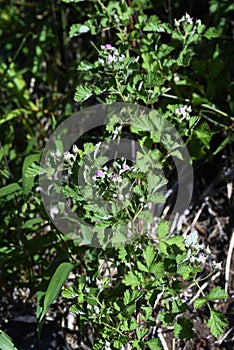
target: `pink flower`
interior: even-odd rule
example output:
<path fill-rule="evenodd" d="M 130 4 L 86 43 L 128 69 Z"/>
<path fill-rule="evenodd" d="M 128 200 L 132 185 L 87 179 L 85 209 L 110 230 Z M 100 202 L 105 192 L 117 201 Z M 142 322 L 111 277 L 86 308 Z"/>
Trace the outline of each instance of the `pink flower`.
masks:
<path fill-rule="evenodd" d="M 113 48 L 111 44 L 106 44 L 105 46 L 105 50 L 111 50 Z"/>
<path fill-rule="evenodd" d="M 127 164 L 123 164 L 122 169 L 125 171 L 129 169 L 129 166 Z"/>
<path fill-rule="evenodd" d="M 203 254 L 205 253 L 199 253 L 198 257 L 198 261 L 202 263 L 205 263 L 206 259 L 205 255 Z"/>
<path fill-rule="evenodd" d="M 106 58 L 106 62 L 109 63 L 113 62 L 115 60 L 113 56 L 111 55 L 110 55 Z"/>
<path fill-rule="evenodd" d="M 102 177 L 104 174 L 105 173 L 101 170 L 97 170 L 95 173 L 96 177 Z"/>

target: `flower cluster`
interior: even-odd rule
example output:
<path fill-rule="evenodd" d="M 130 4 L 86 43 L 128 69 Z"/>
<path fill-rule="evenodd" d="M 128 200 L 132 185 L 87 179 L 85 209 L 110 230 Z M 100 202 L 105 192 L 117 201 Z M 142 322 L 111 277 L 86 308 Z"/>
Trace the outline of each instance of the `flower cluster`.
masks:
<path fill-rule="evenodd" d="M 206 248 L 204 244 L 199 244 L 198 241 L 198 232 L 194 229 L 185 239 L 185 245 L 188 249 L 187 253 L 187 257 L 191 263 L 200 265 L 205 263 L 208 257 L 210 256 L 211 252 L 211 251 L 208 245 Z"/>
<path fill-rule="evenodd" d="M 180 117 L 182 117 L 182 119 L 187 119 L 188 121 L 190 117 L 190 113 L 192 112 L 191 106 L 183 105 L 185 106 L 182 106 L 178 108 L 175 110 L 175 114 Z"/>
<path fill-rule="evenodd" d="M 104 47 L 102 44 L 101 48 L 102 50 L 100 56 L 98 60 L 101 65 L 104 66 L 113 66 L 113 64 L 120 63 L 121 63 L 126 59 L 125 55 L 119 53 L 117 49 L 110 44 L 106 44 Z"/>
<path fill-rule="evenodd" d="M 101 169 L 96 170 L 95 174 L 92 179 L 94 181 L 100 195 L 106 200 L 110 200 L 117 199 L 121 201 L 125 199 L 129 199 L 129 182 L 125 175 L 129 172 L 127 171 L 131 169 L 126 163 L 122 161 L 122 165 L 117 162 L 114 163 L 113 169 L 108 169 L 106 166 Z"/>
<path fill-rule="evenodd" d="M 192 25 L 192 26 L 194 25 L 194 21 L 192 17 L 187 13 L 180 19 L 178 20 L 175 19 L 174 22 L 176 27 L 180 27 L 182 24 L 182 26 L 185 25 Z M 195 21 L 195 26 L 197 26 L 201 25 L 201 20 L 199 19 Z"/>
<path fill-rule="evenodd" d="M 78 152 L 79 151 L 77 146 L 75 145 L 73 145 L 72 152 L 74 153 L 70 153 L 69 151 L 64 152 L 63 156 L 64 160 L 68 165 L 72 166 L 75 162 L 77 158 Z"/>

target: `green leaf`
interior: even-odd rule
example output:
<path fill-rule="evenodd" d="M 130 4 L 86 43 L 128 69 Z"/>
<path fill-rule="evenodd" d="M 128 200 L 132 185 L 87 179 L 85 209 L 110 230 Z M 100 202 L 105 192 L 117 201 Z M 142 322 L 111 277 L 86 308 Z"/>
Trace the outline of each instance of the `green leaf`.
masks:
<path fill-rule="evenodd" d="M 170 246 L 175 245 L 181 249 L 183 251 L 185 251 L 185 247 L 184 240 L 183 236 L 177 236 L 169 238 L 166 241 L 166 243 Z"/>
<path fill-rule="evenodd" d="M 157 253 L 154 247 L 152 246 L 147 246 L 144 254 L 147 267 L 148 267 L 148 269 L 150 268 L 154 260 Z"/>
<path fill-rule="evenodd" d="M 43 175 L 41 174 L 47 173 L 48 176 L 53 175 L 55 171 L 55 169 L 50 168 L 46 169 L 34 163 L 31 164 L 33 165 L 31 165 L 27 168 L 25 173 L 25 177 L 34 177 L 38 175 Z"/>
<path fill-rule="evenodd" d="M 137 266 L 139 270 L 144 272 L 148 272 L 148 268 L 139 261 L 137 261 Z"/>
<path fill-rule="evenodd" d="M 121 246 L 120 248 L 119 246 L 118 257 L 120 260 L 120 261 L 125 262 L 126 262 L 127 258 L 126 260 L 127 255 L 127 251 L 125 247 L 126 246 Z"/>
<path fill-rule="evenodd" d="M 163 241 L 160 241 L 159 244 L 159 248 L 162 254 L 168 255 L 168 248 L 169 248 L 167 244 Z"/>
<path fill-rule="evenodd" d="M 161 239 L 166 237 L 169 233 L 170 227 L 169 222 L 163 221 L 165 222 L 160 222 L 158 226 L 158 237 Z"/>
<path fill-rule="evenodd" d="M 92 95 L 92 90 L 86 86 L 83 86 L 81 85 L 76 88 L 76 92 L 74 98 L 75 101 L 77 102 L 84 101 L 91 97 Z"/>
<path fill-rule="evenodd" d="M 157 262 L 152 265 L 150 269 L 151 274 L 152 273 L 159 278 L 163 276 L 163 273 L 165 269 L 164 268 L 164 264 L 161 260 L 161 262 Z"/>
<path fill-rule="evenodd" d="M 39 321 L 41 323 L 48 310 L 50 306 L 57 297 L 69 274 L 72 270 L 74 266 L 73 264 L 66 262 L 62 262 L 58 267 L 52 277 L 49 284 L 45 294 L 43 308 Z"/>
<path fill-rule="evenodd" d="M 159 339 L 150 339 L 150 340 L 146 342 L 146 343 L 150 349 L 151 350 L 162 350 L 162 347 Z"/>
<path fill-rule="evenodd" d="M 186 236 L 185 241 L 185 246 L 188 247 L 195 247 L 198 243 L 198 232 L 195 230 L 193 231 L 188 235 Z"/>
<path fill-rule="evenodd" d="M 147 21 L 145 26 L 143 27 L 143 31 L 151 31 L 156 32 L 158 30 L 161 23 L 160 19 L 155 15 L 153 15 L 149 17 Z"/>
<path fill-rule="evenodd" d="M 173 321 L 174 317 L 170 312 L 164 311 L 162 312 L 160 312 L 158 316 L 159 319 L 163 324 L 168 326 L 169 324 L 170 326 Z"/>
<path fill-rule="evenodd" d="M 73 286 L 69 286 L 69 287 L 62 291 L 62 297 L 70 299 L 71 297 L 71 299 L 77 297 L 79 293 L 75 287 Z"/>
<path fill-rule="evenodd" d="M 182 275 L 183 279 L 185 280 L 189 279 L 194 275 L 195 271 L 193 266 L 187 265 L 179 265 L 177 269 L 177 273 L 181 275 Z"/>
<path fill-rule="evenodd" d="M 148 202 L 152 202 L 156 204 L 162 203 L 163 204 L 164 204 L 166 200 L 164 195 L 161 193 L 155 193 L 148 195 L 147 200 Z"/>
<path fill-rule="evenodd" d="M 233 135 L 228 135 L 221 143 L 217 148 L 212 154 L 215 155 L 221 151 L 232 139 L 233 137 Z"/>
<path fill-rule="evenodd" d="M 199 128 L 200 129 L 195 130 L 195 133 L 200 140 L 205 146 L 205 147 L 209 149 L 210 145 L 211 136 L 211 132 L 208 123 L 204 122 Z"/>
<path fill-rule="evenodd" d="M 13 183 L 8 185 L 0 189 L 0 198 L 4 196 L 8 195 L 21 190 L 22 189 L 17 183 Z"/>
<path fill-rule="evenodd" d="M 204 297 L 202 298 L 197 298 L 194 302 L 194 308 L 200 308 L 206 304 L 207 303 L 207 299 Z"/>
<path fill-rule="evenodd" d="M 134 289 L 135 287 L 139 286 L 141 282 L 143 279 L 143 278 L 142 274 L 136 271 L 134 274 L 131 270 L 125 277 L 124 276 L 123 282 L 125 285 L 130 286 Z"/>
<path fill-rule="evenodd" d="M 35 175 L 28 176 L 27 173 L 27 171 L 33 163 L 39 161 L 40 159 L 40 155 L 38 154 L 31 154 L 25 158 L 22 169 L 22 176 L 23 190 L 25 194 L 29 194 L 33 186 L 34 181 L 34 177 Z"/>
<path fill-rule="evenodd" d="M 138 216 L 138 218 L 147 223 L 152 223 L 153 221 L 153 219 L 152 214 L 150 210 L 143 210 Z"/>
<path fill-rule="evenodd" d="M 3 117 L 0 121 L 0 125 L 11 120 L 15 118 L 23 116 L 21 115 L 24 114 L 29 114 L 30 110 L 27 110 L 23 108 L 20 108 L 13 110 L 8 113 L 4 116 Z"/>
<path fill-rule="evenodd" d="M 142 294 L 142 292 L 138 290 L 126 290 L 124 293 L 124 304 L 125 306 L 131 303 L 136 301 Z"/>
<path fill-rule="evenodd" d="M 0 349 L 3 350 L 17 350 L 17 349 L 14 345 L 12 340 L 7 334 L 0 330 Z"/>
<path fill-rule="evenodd" d="M 82 2 L 87 0 L 62 0 L 63 2 L 68 3 L 73 3 L 71 2 L 77 3 Z"/>
<path fill-rule="evenodd" d="M 221 289 L 221 287 L 219 286 L 214 288 L 213 288 L 208 295 L 208 300 L 210 300 L 225 299 L 229 296 L 228 295 L 225 290 Z"/>
<path fill-rule="evenodd" d="M 219 37 L 219 33 L 218 33 L 216 28 L 214 27 L 210 27 L 209 30 L 208 28 L 204 34 L 205 37 L 210 40 L 211 39 Z"/>
<path fill-rule="evenodd" d="M 69 33 L 69 37 L 72 38 L 72 37 L 79 36 L 81 34 L 86 33 L 90 31 L 90 28 L 88 26 L 80 24 L 73 24 L 70 29 Z"/>
<path fill-rule="evenodd" d="M 210 329 L 211 333 L 217 338 L 221 336 L 224 332 L 225 329 L 228 324 L 227 318 L 220 312 L 219 312 L 212 310 L 211 311 L 210 317 L 207 324 Z"/>
<path fill-rule="evenodd" d="M 187 318 L 183 317 L 181 319 L 180 317 L 174 325 L 174 334 L 177 338 L 189 340 L 193 338 L 194 334 L 194 333 L 192 329 L 193 325 L 191 321 Z"/>
<path fill-rule="evenodd" d="M 183 313 L 185 312 L 187 308 L 187 304 L 186 303 L 181 301 L 182 300 L 173 300 L 172 303 L 172 313 L 175 314 Z"/>
<path fill-rule="evenodd" d="M 40 218 L 35 218 L 27 220 L 22 226 L 22 229 L 27 229 L 31 228 L 35 225 L 38 225 L 42 223 L 43 221 L 43 219 L 39 217 Z"/>

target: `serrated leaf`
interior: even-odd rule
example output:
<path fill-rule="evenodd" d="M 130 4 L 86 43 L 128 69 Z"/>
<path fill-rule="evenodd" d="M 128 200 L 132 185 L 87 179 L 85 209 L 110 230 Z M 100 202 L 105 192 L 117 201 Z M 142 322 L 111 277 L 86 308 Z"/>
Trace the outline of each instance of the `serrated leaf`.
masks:
<path fill-rule="evenodd" d="M 121 246 L 120 248 L 119 246 L 118 257 L 122 262 L 126 262 L 127 251 L 125 247 L 126 246 Z"/>
<path fill-rule="evenodd" d="M 150 349 L 151 350 L 162 350 L 162 347 L 159 339 L 150 339 L 150 340 L 146 342 L 146 343 Z"/>
<path fill-rule="evenodd" d="M 62 297 L 70 299 L 68 298 L 74 298 L 78 296 L 78 292 L 76 288 L 73 286 L 69 286 L 69 287 L 62 291 Z"/>
<path fill-rule="evenodd" d="M 156 204 L 164 204 L 166 201 L 165 196 L 161 193 L 155 193 L 148 195 L 147 200 L 148 202 L 152 202 Z"/>
<path fill-rule="evenodd" d="M 200 129 L 195 130 L 195 133 L 200 140 L 205 146 L 205 147 L 209 149 L 210 145 L 211 136 L 211 132 L 208 123 L 204 122 L 199 128 Z"/>
<path fill-rule="evenodd" d="M 157 229 L 158 233 L 158 237 L 161 239 L 166 237 L 169 233 L 170 227 L 169 222 L 163 221 L 165 222 L 160 222 Z"/>
<path fill-rule="evenodd" d="M 25 194 L 29 194 L 33 186 L 34 180 L 34 175 L 27 174 L 28 169 L 31 167 L 34 162 L 38 162 L 40 159 L 40 155 L 38 154 L 31 154 L 25 158 L 22 169 L 22 179 L 23 189 Z"/>
<path fill-rule="evenodd" d="M 159 319 L 163 324 L 169 326 L 167 325 L 171 325 L 172 321 L 173 323 L 174 317 L 170 312 L 164 311 L 162 312 L 160 312 L 158 316 Z"/>
<path fill-rule="evenodd" d="M 152 212 L 149 210 L 143 210 L 138 216 L 138 218 L 147 223 L 152 223 L 153 221 Z"/>
<path fill-rule="evenodd" d="M 148 268 L 139 261 L 137 261 L 137 266 L 139 270 L 144 272 L 148 272 Z"/>
<path fill-rule="evenodd" d="M 147 246 L 144 254 L 145 258 L 146 266 L 147 264 L 148 269 L 150 268 L 154 260 L 157 253 L 154 247 L 152 246 Z"/>
<path fill-rule="evenodd" d="M 191 278 L 194 273 L 194 268 L 192 266 L 186 265 L 180 265 L 177 269 L 177 273 L 181 275 L 182 275 L 183 279 L 186 280 L 190 278 Z"/>
<path fill-rule="evenodd" d="M 221 289 L 221 287 L 219 286 L 214 288 L 213 288 L 208 295 L 208 300 L 210 300 L 225 299 L 229 296 L 228 295 L 225 290 Z"/>
<path fill-rule="evenodd" d="M 224 332 L 225 329 L 228 324 L 227 318 L 220 312 L 212 310 L 211 311 L 210 317 L 207 324 L 210 329 L 211 333 L 217 338 L 221 336 Z"/>
<path fill-rule="evenodd" d="M 173 300 L 172 303 L 172 313 L 175 314 L 183 313 L 185 312 L 187 308 L 187 304 L 186 303 L 181 301 L 182 300 Z"/>
<path fill-rule="evenodd" d="M 197 245 L 198 243 L 198 232 L 194 230 L 195 231 L 193 231 L 188 235 L 186 236 L 185 241 L 185 246 L 188 247 L 193 247 Z"/>
<path fill-rule="evenodd" d="M 72 270 L 74 266 L 73 264 L 66 262 L 62 262 L 58 267 L 54 273 L 47 288 L 44 299 L 43 307 L 41 315 L 39 321 L 39 323 L 41 323 L 48 310 L 50 306 L 57 297 L 61 290 L 61 289 L 65 282 L 69 274 Z"/>
<path fill-rule="evenodd" d="M 55 170 L 51 168 L 52 169 L 45 169 L 42 167 L 34 163 L 30 166 L 29 166 L 25 172 L 25 177 L 34 177 L 38 175 L 43 175 L 41 174 L 47 173 L 48 176 L 52 175 L 55 171 Z"/>
<path fill-rule="evenodd" d="M 131 271 L 124 277 L 123 282 L 125 285 L 130 286 L 134 289 L 135 287 L 139 286 L 142 280 L 142 274 L 137 272 L 137 271 L 134 273 Z"/>
<path fill-rule="evenodd" d="M 194 334 L 194 333 L 192 329 L 193 325 L 191 321 L 187 318 L 183 317 L 181 319 L 180 317 L 174 325 L 174 334 L 177 338 L 189 340 L 193 338 Z"/>
<path fill-rule="evenodd" d="M 204 306 L 206 304 L 207 300 L 207 299 L 203 297 L 204 298 L 197 298 L 194 302 L 194 308 L 200 308 Z"/>
<path fill-rule="evenodd" d="M 157 262 L 153 264 L 150 269 L 150 272 L 157 276 L 157 278 L 159 278 L 163 276 L 163 273 L 165 269 L 164 268 L 164 263 L 162 262 Z"/>
<path fill-rule="evenodd" d="M 168 255 L 169 253 L 168 252 L 168 248 L 169 248 L 167 244 L 165 242 L 161 241 L 159 243 L 159 248 L 162 254 Z"/>
<path fill-rule="evenodd" d="M 160 177 L 151 173 L 147 176 L 147 189 L 150 193 L 157 190 L 163 186 L 168 182 L 166 181 Z"/>
<path fill-rule="evenodd" d="M 91 97 L 92 95 L 92 90 L 86 86 L 81 85 L 76 88 L 76 92 L 74 98 L 75 101 L 77 102 L 84 101 Z"/>
<path fill-rule="evenodd" d="M 210 40 L 211 39 L 219 37 L 219 33 L 218 33 L 216 28 L 214 27 L 210 27 L 209 30 L 208 28 L 204 34 L 205 37 Z"/>
<path fill-rule="evenodd" d="M 124 293 L 124 304 L 125 306 L 131 303 L 136 301 L 142 294 L 142 292 L 138 290 L 126 290 Z"/>
<path fill-rule="evenodd" d="M 143 27 L 143 31 L 150 31 L 157 32 L 159 30 L 161 23 L 161 22 L 158 16 L 155 15 L 151 15 L 148 19 L 145 26 Z"/>
<path fill-rule="evenodd" d="M 70 29 L 69 34 L 69 36 L 70 38 L 81 35 L 81 34 L 86 33 L 90 31 L 90 28 L 88 26 L 81 24 L 73 24 Z"/>
<path fill-rule="evenodd" d="M 175 150 L 170 152 L 170 156 L 173 157 L 173 160 L 175 156 L 176 157 L 181 160 L 183 161 L 183 157 L 182 153 L 178 150 Z"/>
<path fill-rule="evenodd" d="M 185 247 L 184 240 L 183 236 L 174 236 L 176 237 L 171 237 L 166 240 L 166 242 L 169 246 L 174 245 L 175 245 L 181 249 L 183 251 L 185 251 Z"/>
<path fill-rule="evenodd" d="M 3 350 L 17 350 L 17 349 L 14 345 L 12 340 L 7 334 L 0 330 L 0 349 Z"/>

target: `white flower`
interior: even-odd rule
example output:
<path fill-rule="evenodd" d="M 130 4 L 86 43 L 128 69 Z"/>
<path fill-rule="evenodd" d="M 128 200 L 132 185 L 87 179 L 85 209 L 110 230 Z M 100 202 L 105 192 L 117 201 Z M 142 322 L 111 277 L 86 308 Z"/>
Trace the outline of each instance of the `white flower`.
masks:
<path fill-rule="evenodd" d="M 65 153 L 64 151 L 64 160 L 67 162 L 71 164 L 75 162 L 76 158 L 75 155 L 70 153 L 71 152 L 66 151 Z"/>
<path fill-rule="evenodd" d="M 190 25 L 193 25 L 193 18 L 191 17 L 190 16 L 187 12 L 182 18 L 177 21 L 175 18 L 174 23 L 177 28 L 178 26 L 179 28 L 180 24 L 186 23 Z"/>
<path fill-rule="evenodd" d="M 189 14 L 186 13 L 185 15 L 185 19 L 188 24 L 193 24 L 193 18 L 191 18 Z"/>
<path fill-rule="evenodd" d="M 206 257 L 204 253 L 199 253 L 197 260 L 197 261 L 202 263 L 203 265 L 205 263 L 206 259 Z"/>
<path fill-rule="evenodd" d="M 79 150 L 77 146 L 78 145 L 73 145 L 73 153 L 76 154 L 77 154 Z"/>
<path fill-rule="evenodd" d="M 56 216 L 59 212 L 59 211 L 58 207 L 54 207 L 50 209 L 50 215 L 53 220 L 55 219 L 55 214 Z"/>
<path fill-rule="evenodd" d="M 193 112 L 192 111 L 191 106 L 183 105 L 185 106 L 180 107 L 175 110 L 175 112 L 178 116 L 182 116 L 184 118 L 189 119 L 190 115 L 189 113 Z"/>
<path fill-rule="evenodd" d="M 108 55 L 106 59 L 106 61 L 108 64 L 113 62 L 114 60 L 115 62 L 115 57 L 111 56 L 113 55 Z"/>
<path fill-rule="evenodd" d="M 54 161 L 55 163 L 57 159 L 58 161 L 60 159 L 62 155 L 60 151 L 58 150 L 55 151 L 57 152 L 51 152 L 51 156 L 53 157 Z"/>
<path fill-rule="evenodd" d="M 212 263 L 213 268 L 218 270 L 222 270 L 222 265 L 221 267 L 222 263 L 223 262 L 218 263 L 217 264 L 214 260 Z"/>

